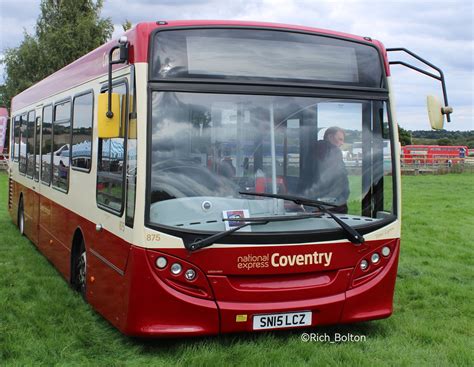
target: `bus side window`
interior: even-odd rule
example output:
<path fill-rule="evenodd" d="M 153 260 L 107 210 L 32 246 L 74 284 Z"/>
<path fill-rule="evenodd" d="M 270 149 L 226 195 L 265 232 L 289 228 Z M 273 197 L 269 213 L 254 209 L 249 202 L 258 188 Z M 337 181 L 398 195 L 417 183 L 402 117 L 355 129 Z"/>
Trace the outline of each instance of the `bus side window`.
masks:
<path fill-rule="evenodd" d="M 18 161 L 19 153 L 19 149 L 20 129 L 20 116 L 15 116 L 13 120 L 13 130 L 12 143 L 13 141 L 12 148 L 12 158 L 14 161 Z"/>
<path fill-rule="evenodd" d="M 52 148 L 52 106 L 50 105 L 43 108 L 43 117 L 42 126 L 41 143 L 42 147 L 41 152 L 41 174 L 40 174 L 42 182 L 47 185 L 50 185 L 51 179 Z"/>
<path fill-rule="evenodd" d="M 93 96 L 92 92 L 88 92 L 88 93 L 77 96 L 74 99 L 73 105 L 72 150 L 72 160 L 71 165 L 74 169 L 89 172 L 91 168 L 92 150 L 92 133 L 93 111 Z"/>
<path fill-rule="evenodd" d="M 19 153 L 19 169 L 20 173 L 26 173 L 26 167 L 27 163 L 26 159 L 27 137 L 27 115 L 25 114 L 21 116 L 20 128 L 20 132 Z"/>
<path fill-rule="evenodd" d="M 35 165 L 34 174 L 34 178 L 37 182 L 39 180 L 40 168 L 40 158 L 41 160 L 40 151 L 40 147 L 41 141 L 40 143 L 41 131 L 41 119 L 40 117 L 36 117 L 35 138 L 35 146 L 34 157 Z"/>
<path fill-rule="evenodd" d="M 107 138 L 98 140 L 97 184 L 96 193 L 96 199 L 99 206 L 109 209 L 119 214 L 122 214 L 124 197 L 124 163 L 125 139 L 121 137 L 116 138 Z M 113 86 L 112 92 L 120 94 L 121 127 L 125 126 L 127 113 L 127 98 L 128 92 L 126 83 L 123 83 Z"/>
<path fill-rule="evenodd" d="M 129 116 L 128 129 L 126 137 L 127 141 L 126 182 L 126 205 L 125 222 L 128 227 L 133 227 L 134 216 L 135 212 L 136 186 L 137 164 L 137 129 L 136 106 L 135 82 L 133 82 L 133 86 L 131 89 L 131 95 L 129 98 L 131 104 L 129 108 L 132 112 Z M 131 79 L 134 80 L 134 73 Z"/>
<path fill-rule="evenodd" d="M 383 189 L 382 187 L 383 192 L 382 199 L 384 203 L 383 205 L 384 211 L 392 212 L 396 209 L 395 197 L 393 194 L 393 187 L 395 187 L 396 183 L 394 180 L 395 176 L 393 171 L 394 167 L 391 158 L 392 148 L 390 138 L 391 133 L 389 120 L 387 103 L 385 101 L 383 104 L 382 128 L 383 134 L 382 136 L 383 140 Z"/>
<path fill-rule="evenodd" d="M 28 137 L 26 147 L 26 156 L 27 166 L 26 171 L 28 177 L 33 178 L 35 166 L 35 111 L 31 111 L 28 113 L 27 130 L 27 135 Z"/>
<path fill-rule="evenodd" d="M 71 125 L 70 121 L 71 117 L 71 101 L 66 101 L 55 105 L 54 110 L 53 133 L 53 162 L 52 185 L 64 191 L 68 192 L 70 153 L 70 129 Z"/>

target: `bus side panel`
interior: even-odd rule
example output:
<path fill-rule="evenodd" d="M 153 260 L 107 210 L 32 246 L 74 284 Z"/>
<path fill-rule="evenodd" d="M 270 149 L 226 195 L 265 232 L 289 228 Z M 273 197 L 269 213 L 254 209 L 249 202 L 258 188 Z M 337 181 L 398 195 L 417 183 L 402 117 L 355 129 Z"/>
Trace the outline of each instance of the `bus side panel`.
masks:
<path fill-rule="evenodd" d="M 47 258 L 50 251 L 49 249 L 51 245 L 49 241 L 53 241 L 50 234 L 51 220 L 51 206 L 52 202 L 45 197 L 40 195 L 39 202 L 39 236 L 38 247 L 43 253 Z"/>
<path fill-rule="evenodd" d="M 18 209 L 20 194 L 20 186 L 17 182 L 12 179 L 11 184 L 11 193 L 8 194 L 11 195 L 10 201 L 11 199 L 11 207 L 9 211 L 11 219 L 15 225 L 18 225 Z"/>
<path fill-rule="evenodd" d="M 23 201 L 23 208 L 25 224 L 24 225 L 24 232 L 27 237 L 34 243 L 34 227 L 32 215 L 33 199 L 34 201 L 33 194 L 29 188 L 19 184 L 19 188 L 22 193 Z"/>
<path fill-rule="evenodd" d="M 89 251 L 87 259 L 87 268 L 88 276 L 86 289 L 87 291 L 87 300 L 93 308 L 117 328 L 121 328 L 126 319 L 125 311 L 126 307 L 125 302 L 126 298 L 124 293 L 125 287 L 124 282 L 124 276 L 104 263 L 103 259 L 98 257 L 95 252 Z"/>
<path fill-rule="evenodd" d="M 128 242 L 104 229 L 98 233 L 95 228 L 95 224 L 86 220 L 82 220 L 81 227 L 84 233 L 87 251 L 87 300 L 95 309 L 117 328 L 122 328 L 126 320 L 127 297 L 125 284 L 127 261 L 131 246 Z"/>
<path fill-rule="evenodd" d="M 73 232 L 70 229 L 74 223 L 64 208 L 46 197 L 42 196 L 40 199 L 40 243 L 39 247 L 47 258 L 52 262 L 65 279 L 69 280 L 70 270 L 70 241 L 72 241 Z"/>
<path fill-rule="evenodd" d="M 57 269 L 64 278 L 69 282 L 71 273 L 71 253 L 74 234 L 78 227 L 82 231 L 87 249 L 88 259 L 87 299 L 102 315 L 118 328 L 124 327 L 126 319 L 125 310 L 127 297 L 124 293 L 125 285 L 124 275 L 131 244 L 105 230 L 97 233 L 95 224 L 43 195 L 41 195 L 17 182 L 12 179 L 10 197 L 11 204 L 9 211 L 12 221 L 17 225 L 18 212 L 20 195 L 23 195 L 25 218 L 25 234 L 32 242 L 36 242 L 38 248 L 42 253 Z M 50 189 L 43 185 L 45 191 Z"/>
<path fill-rule="evenodd" d="M 54 247 L 55 251 L 54 252 L 55 264 L 66 279 L 70 279 L 70 264 L 72 243 L 75 229 L 77 228 L 80 222 L 80 217 L 74 213 L 58 203 L 52 202 L 51 221 L 51 230 L 55 237 L 57 243 Z"/>
<path fill-rule="evenodd" d="M 22 187 L 25 219 L 25 232 L 28 238 L 36 245 L 38 244 L 38 236 L 39 230 L 38 226 L 39 220 L 38 213 L 39 197 L 38 193 L 33 190 L 26 187 Z"/>

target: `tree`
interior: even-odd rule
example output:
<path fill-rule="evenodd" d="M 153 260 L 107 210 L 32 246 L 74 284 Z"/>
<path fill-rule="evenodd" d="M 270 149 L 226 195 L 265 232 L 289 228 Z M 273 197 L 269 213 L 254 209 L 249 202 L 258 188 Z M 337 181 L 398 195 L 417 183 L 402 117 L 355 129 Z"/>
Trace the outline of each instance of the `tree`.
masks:
<path fill-rule="evenodd" d="M 35 82 L 40 79 L 37 75 L 40 75 L 41 63 L 40 55 L 41 51 L 37 41 L 34 37 L 25 33 L 23 41 L 19 47 L 11 49 L 7 49 L 5 53 L 4 58 L 6 77 L 2 96 L 4 104 L 9 107 L 11 98 L 16 94 L 32 85 Z"/>
<path fill-rule="evenodd" d="M 132 28 L 133 25 L 132 24 L 128 19 L 124 19 L 126 20 L 122 23 L 122 27 L 124 32 L 127 31 Z"/>
<path fill-rule="evenodd" d="M 409 145 L 413 144 L 412 143 L 412 138 L 410 132 L 404 129 L 399 125 L 398 124 L 398 128 L 399 140 L 402 146 Z"/>
<path fill-rule="evenodd" d="M 42 0 L 40 5 L 41 13 L 38 18 L 34 36 L 25 33 L 25 37 L 20 46 L 6 50 L 4 60 L 6 77 L 5 82 L 5 102 L 10 106 L 10 101 L 13 96 L 97 47 L 109 39 L 113 31 L 113 24 L 109 18 L 100 18 L 100 11 L 103 5 L 103 1 L 81 0 Z"/>
<path fill-rule="evenodd" d="M 7 107 L 6 98 L 6 86 L 4 85 L 0 85 L 0 107 Z"/>
<path fill-rule="evenodd" d="M 437 144 L 441 146 L 447 146 L 452 145 L 452 141 L 448 138 L 442 138 L 437 140 Z"/>

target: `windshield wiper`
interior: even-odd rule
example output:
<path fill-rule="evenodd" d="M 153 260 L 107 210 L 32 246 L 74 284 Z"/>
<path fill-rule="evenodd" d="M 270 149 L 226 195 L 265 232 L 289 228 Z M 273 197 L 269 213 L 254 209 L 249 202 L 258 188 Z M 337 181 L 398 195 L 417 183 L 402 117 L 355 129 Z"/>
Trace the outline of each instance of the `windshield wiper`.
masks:
<path fill-rule="evenodd" d="M 338 207 L 336 205 L 322 201 L 316 200 L 307 199 L 307 198 L 289 195 L 277 194 L 262 193 L 252 192 L 238 192 L 242 195 L 246 195 L 262 197 L 266 197 L 286 200 L 291 201 L 298 205 L 305 205 L 311 207 L 316 207 L 322 212 L 328 215 L 338 223 L 345 233 L 347 238 L 354 244 L 359 245 L 365 242 L 365 240 L 363 236 L 353 228 L 340 219 L 325 207 Z"/>
<path fill-rule="evenodd" d="M 292 216 L 283 216 L 263 217 L 243 218 L 223 219 L 223 221 L 241 222 L 244 223 L 240 225 L 228 230 L 220 232 L 203 239 L 195 241 L 189 245 L 185 245 L 188 250 L 193 251 L 209 246 L 213 244 L 223 238 L 239 230 L 240 229 L 250 225 L 264 225 L 272 222 L 287 221 L 321 217 L 321 214 L 317 213 L 312 213 L 310 214 L 304 214 Z"/>

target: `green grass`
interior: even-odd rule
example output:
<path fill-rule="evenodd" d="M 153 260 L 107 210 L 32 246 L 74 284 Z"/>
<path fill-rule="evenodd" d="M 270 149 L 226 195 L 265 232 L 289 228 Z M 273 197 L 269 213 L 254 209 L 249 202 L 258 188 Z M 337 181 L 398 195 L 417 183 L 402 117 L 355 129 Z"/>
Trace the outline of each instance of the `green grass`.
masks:
<path fill-rule="evenodd" d="M 474 174 L 435 176 L 403 176 L 403 190 L 404 196 L 402 246 L 396 290 L 394 315 L 389 319 L 350 325 L 319 328 L 304 331 L 333 336 L 338 333 L 366 336 L 366 342 L 350 342 L 335 344 L 320 342 L 303 343 L 300 339 L 301 331 L 230 335 L 217 337 L 171 340 L 145 340 L 125 337 L 113 328 L 75 294 L 57 272 L 26 238 L 20 237 L 7 214 L 7 176 L 0 173 L 0 365 L 105 365 L 109 366 L 138 365 L 168 366 L 177 365 L 244 365 L 255 366 L 278 365 L 430 365 L 472 365 L 474 358 L 473 282 Z"/>

